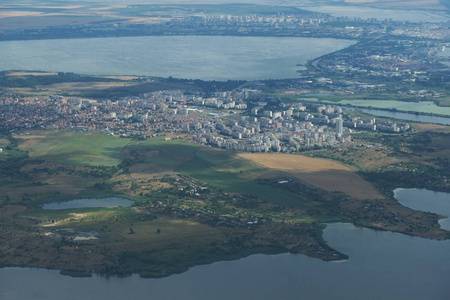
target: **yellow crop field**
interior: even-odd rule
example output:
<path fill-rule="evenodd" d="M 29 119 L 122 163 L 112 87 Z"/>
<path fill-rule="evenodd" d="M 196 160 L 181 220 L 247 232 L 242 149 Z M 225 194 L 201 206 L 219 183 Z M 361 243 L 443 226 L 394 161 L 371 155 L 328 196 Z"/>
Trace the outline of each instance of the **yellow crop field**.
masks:
<path fill-rule="evenodd" d="M 318 187 L 328 191 L 339 191 L 357 199 L 380 199 L 384 198 L 381 194 L 377 192 L 373 186 L 347 167 L 337 162 L 325 159 L 314 158 L 298 155 L 274 153 L 266 154 L 241 153 L 239 156 L 249 160 L 263 167 L 280 171 L 290 174 L 292 176 Z"/>
<path fill-rule="evenodd" d="M 29 72 L 25 71 L 23 72 L 11 72 L 6 75 L 9 76 L 53 76 L 57 75 L 57 73 L 47 72 Z"/>

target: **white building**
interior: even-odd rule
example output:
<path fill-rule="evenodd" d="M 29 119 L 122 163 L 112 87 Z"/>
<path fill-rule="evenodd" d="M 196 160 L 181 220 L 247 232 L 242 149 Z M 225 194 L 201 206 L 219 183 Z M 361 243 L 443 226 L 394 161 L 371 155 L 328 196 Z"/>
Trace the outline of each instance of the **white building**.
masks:
<path fill-rule="evenodd" d="M 336 121 L 336 135 L 338 138 L 342 136 L 343 132 L 343 119 L 341 118 L 337 118 Z"/>

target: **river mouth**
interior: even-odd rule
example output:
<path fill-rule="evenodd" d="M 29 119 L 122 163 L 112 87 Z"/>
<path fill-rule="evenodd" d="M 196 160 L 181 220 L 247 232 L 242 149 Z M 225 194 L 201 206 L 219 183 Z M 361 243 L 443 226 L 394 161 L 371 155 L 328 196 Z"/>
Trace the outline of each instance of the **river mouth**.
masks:
<path fill-rule="evenodd" d="M 54 202 L 43 204 L 41 207 L 46 210 L 58 210 L 69 209 L 92 208 L 106 208 L 125 207 L 129 207 L 135 202 L 128 199 L 116 197 L 109 197 L 105 198 L 92 198 L 74 199 L 69 201 L 61 202 Z"/>

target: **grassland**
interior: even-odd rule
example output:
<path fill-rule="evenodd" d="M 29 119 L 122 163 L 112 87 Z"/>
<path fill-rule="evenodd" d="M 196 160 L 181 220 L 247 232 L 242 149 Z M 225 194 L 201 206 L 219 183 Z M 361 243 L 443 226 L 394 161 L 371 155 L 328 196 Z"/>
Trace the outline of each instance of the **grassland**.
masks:
<path fill-rule="evenodd" d="M 400 205 L 386 194 L 380 195 L 373 187 L 352 169 L 335 161 L 296 155 L 270 154 L 244 154 L 201 146 L 191 142 L 188 136 L 181 135 L 167 141 L 160 137 L 143 140 L 135 140 L 99 134 L 41 130 L 15 136 L 3 136 L 0 141 L 9 147 L 0 161 L 0 216 L 1 265 L 55 268 L 74 275 L 96 273 L 123 275 L 138 273 L 144 276 L 156 277 L 184 271 L 191 266 L 220 260 L 233 259 L 254 253 L 276 253 L 285 252 L 300 253 L 326 260 L 343 259 L 347 256 L 332 249 L 322 240 L 322 222 L 343 221 L 374 228 L 392 230 L 413 235 L 443 239 L 448 234 L 438 228 L 436 215 L 412 211 Z M 90 208 L 52 211 L 41 209 L 40 204 L 55 201 L 94 197 L 98 198 L 113 195 L 135 200 L 132 208 Z M 396 217 L 389 211 L 395 211 L 401 218 L 401 222 Z"/>
<path fill-rule="evenodd" d="M 450 127 L 448 126 L 439 125 L 435 124 L 426 124 L 416 123 L 418 124 L 413 124 L 414 128 L 419 132 L 430 132 L 443 133 L 447 134 L 450 133 Z"/>
<path fill-rule="evenodd" d="M 0 90 L 7 93 L 11 93 L 25 97 L 43 97 L 55 94 L 67 96 L 75 96 L 98 100 L 111 99 L 117 99 L 129 96 L 137 96 L 144 93 L 163 90 L 179 90 L 202 91 L 207 93 L 225 90 L 231 90 L 243 84 L 244 81 L 229 81 L 225 82 L 164 78 L 134 76 L 97 76 L 83 75 L 71 73 L 59 73 L 20 71 L 2 71 L 0 74 Z"/>
<path fill-rule="evenodd" d="M 117 165 L 121 162 L 120 153 L 123 147 L 130 143 L 130 139 L 121 139 L 98 133 L 86 133 L 66 132 L 62 133 L 57 131 L 49 132 L 44 135 L 18 136 L 18 138 L 25 141 L 20 146 L 21 149 L 29 152 L 30 157 L 38 157 L 50 162 L 68 164 L 98 166 L 113 166 Z"/>
<path fill-rule="evenodd" d="M 0 147 L 5 147 L 10 144 L 10 141 L 8 139 L 4 138 L 0 138 Z"/>
<path fill-rule="evenodd" d="M 132 147 L 146 157 L 143 161 L 196 178 L 224 191 L 236 193 L 249 193 L 270 202 L 274 202 L 281 205 L 295 205 L 297 200 L 291 195 L 262 186 L 249 179 L 252 175 L 262 172 L 262 170 L 250 162 L 237 157 L 231 152 L 203 147 L 191 143 L 176 141 L 165 141 L 162 139 L 153 139 L 136 145 Z"/>

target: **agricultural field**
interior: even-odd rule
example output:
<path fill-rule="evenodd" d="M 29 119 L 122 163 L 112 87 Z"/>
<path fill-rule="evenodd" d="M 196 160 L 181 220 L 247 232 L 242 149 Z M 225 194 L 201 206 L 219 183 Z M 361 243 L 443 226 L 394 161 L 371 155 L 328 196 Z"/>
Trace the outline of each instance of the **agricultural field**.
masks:
<path fill-rule="evenodd" d="M 305 153 L 317 157 L 326 158 L 344 163 L 361 176 L 376 186 L 378 191 L 384 191 L 383 195 L 396 187 L 415 187 L 447 192 L 450 190 L 450 185 L 447 179 L 450 175 L 450 141 L 449 136 L 450 132 L 448 126 L 428 124 L 411 124 L 414 130 L 410 133 L 400 135 L 369 133 L 361 133 L 353 135 L 354 144 L 338 149 L 327 149 Z"/>
<path fill-rule="evenodd" d="M 49 131 L 40 136 L 43 132 L 38 132 L 37 135 L 28 135 L 18 136 L 18 139 L 23 141 L 18 148 L 28 152 L 30 157 L 40 158 L 50 162 L 67 164 L 100 166 L 112 166 L 117 165 L 121 162 L 120 153 L 123 147 L 131 141 L 127 139 L 121 139 L 98 133 L 77 133 L 75 132 L 61 133 L 57 131 Z"/>
<path fill-rule="evenodd" d="M 10 76 L 21 76 L 19 77 L 26 76 L 53 76 L 57 75 L 57 73 L 43 72 L 34 72 L 22 71 L 18 71 L 16 72 L 10 72 L 5 75 Z"/>
<path fill-rule="evenodd" d="M 121 87 L 125 87 L 138 85 L 140 83 L 134 82 L 72 82 L 68 83 L 60 83 L 43 86 L 39 85 L 35 87 L 42 92 L 50 93 L 51 94 L 59 92 L 74 94 L 79 94 L 85 92 L 114 88 Z"/>
<path fill-rule="evenodd" d="M 360 177 L 347 167 L 335 161 L 290 154 L 256 154 L 244 153 L 239 155 L 248 159 L 264 167 L 281 171 L 306 182 L 310 184 L 331 192 L 336 191 L 342 192 L 356 199 L 382 199 L 383 197 L 367 182 Z"/>
<path fill-rule="evenodd" d="M 427 132 L 446 133 L 450 133 L 450 127 L 441 125 L 433 124 L 415 123 L 417 124 L 413 124 L 414 127 L 416 131 L 421 132 Z"/>
<path fill-rule="evenodd" d="M 10 93 L 24 97 L 43 97 L 55 94 L 62 95 L 66 97 L 70 96 L 101 100 L 107 99 L 112 100 L 130 96 L 137 96 L 141 94 L 155 91 L 168 90 L 179 90 L 202 91 L 207 93 L 222 89 L 233 89 L 241 85 L 244 81 L 232 81 L 224 82 L 180 79 L 137 76 L 103 76 L 99 75 L 95 76 L 70 73 L 35 72 L 25 71 L 4 71 L 0 73 L 0 85 L 3 92 Z"/>

